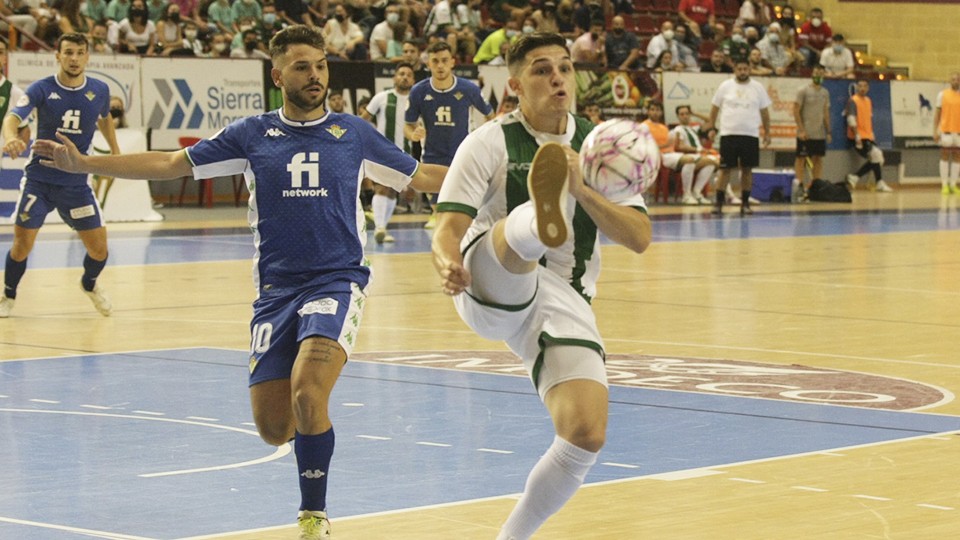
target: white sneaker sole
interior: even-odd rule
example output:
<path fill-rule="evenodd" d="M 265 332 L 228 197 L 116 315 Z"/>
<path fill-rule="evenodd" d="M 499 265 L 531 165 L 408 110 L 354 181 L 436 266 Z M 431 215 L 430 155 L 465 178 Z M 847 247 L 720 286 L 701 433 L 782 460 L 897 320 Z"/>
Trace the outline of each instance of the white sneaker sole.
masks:
<path fill-rule="evenodd" d="M 566 153 L 560 144 L 551 142 L 541 146 L 535 155 L 528 174 L 528 191 L 536 212 L 538 236 L 543 244 L 549 248 L 560 247 L 566 240 L 568 234 L 565 215 L 565 210 L 567 191 L 567 158 Z"/>

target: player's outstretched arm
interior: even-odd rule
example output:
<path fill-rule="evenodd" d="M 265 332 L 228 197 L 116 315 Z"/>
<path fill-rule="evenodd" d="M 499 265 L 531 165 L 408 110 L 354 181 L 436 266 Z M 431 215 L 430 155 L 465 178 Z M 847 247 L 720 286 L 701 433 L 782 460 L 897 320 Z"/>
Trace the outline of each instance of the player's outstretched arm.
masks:
<path fill-rule="evenodd" d="M 420 192 L 433 193 L 439 192 L 449 167 L 433 164 L 421 164 L 412 178 L 410 186 Z"/>
<path fill-rule="evenodd" d="M 192 168 L 183 150 L 168 152 L 158 152 L 154 151 L 121 155 L 83 155 L 69 139 L 61 133 L 56 133 L 59 142 L 42 139 L 34 142 L 33 151 L 41 157 L 40 164 L 73 173 L 90 173 L 99 175 L 135 179 L 159 180 L 179 178 L 192 175 Z"/>
<path fill-rule="evenodd" d="M 441 279 L 441 289 L 446 295 L 454 296 L 464 291 L 471 283 L 472 277 L 467 269 L 463 265 L 463 259 L 460 249 L 460 243 L 472 222 L 472 218 L 466 214 L 458 212 L 439 212 L 437 216 L 437 225 L 432 242 L 433 263 Z"/>

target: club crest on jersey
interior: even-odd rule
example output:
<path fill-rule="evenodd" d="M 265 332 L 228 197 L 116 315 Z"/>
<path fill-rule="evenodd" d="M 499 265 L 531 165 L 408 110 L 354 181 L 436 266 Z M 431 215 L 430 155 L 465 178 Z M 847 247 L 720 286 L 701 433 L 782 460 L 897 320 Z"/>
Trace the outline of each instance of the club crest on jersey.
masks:
<path fill-rule="evenodd" d="M 96 94 L 92 91 L 89 91 L 84 94 L 88 101 L 92 101 L 96 98 Z"/>
<path fill-rule="evenodd" d="M 334 136 L 339 140 L 346 132 L 347 130 L 342 128 L 338 125 L 335 124 L 325 130 Z"/>
<path fill-rule="evenodd" d="M 458 101 L 462 99 L 463 95 L 462 93 L 458 91 L 453 94 L 454 96 Z"/>

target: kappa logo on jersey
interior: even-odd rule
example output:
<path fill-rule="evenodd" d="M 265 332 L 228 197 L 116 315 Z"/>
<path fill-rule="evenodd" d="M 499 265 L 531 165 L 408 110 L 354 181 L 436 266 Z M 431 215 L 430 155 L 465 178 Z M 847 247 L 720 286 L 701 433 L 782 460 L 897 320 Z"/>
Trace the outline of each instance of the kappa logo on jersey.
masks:
<path fill-rule="evenodd" d="M 318 469 L 314 469 L 312 470 L 308 469 L 299 475 L 308 479 L 319 479 L 325 476 L 325 472 Z"/>
<path fill-rule="evenodd" d="M 281 129 L 277 128 L 268 128 L 263 136 L 268 137 L 276 137 L 287 136 Z"/>
<path fill-rule="evenodd" d="M 51 92 L 51 93 L 48 97 L 48 99 L 53 100 L 58 100 L 62 99 L 57 92 Z"/>
<path fill-rule="evenodd" d="M 316 314 L 335 315 L 337 311 L 339 303 L 337 300 L 330 298 L 325 298 L 315 301 L 309 302 L 301 307 L 298 311 L 298 315 L 302 317 L 309 314 Z"/>
<path fill-rule="evenodd" d="M 319 152 L 299 152 L 293 156 L 286 169 L 290 174 L 291 189 L 282 191 L 282 197 L 328 197 L 328 190 L 320 187 Z M 306 176 L 306 189 L 304 189 L 304 176 Z"/>
<path fill-rule="evenodd" d="M 339 140 L 346 132 L 347 130 L 342 128 L 338 125 L 335 124 L 325 130 L 334 136 Z"/>
<path fill-rule="evenodd" d="M 424 98 L 424 101 L 431 101 L 434 99 L 431 94 L 427 94 Z"/>

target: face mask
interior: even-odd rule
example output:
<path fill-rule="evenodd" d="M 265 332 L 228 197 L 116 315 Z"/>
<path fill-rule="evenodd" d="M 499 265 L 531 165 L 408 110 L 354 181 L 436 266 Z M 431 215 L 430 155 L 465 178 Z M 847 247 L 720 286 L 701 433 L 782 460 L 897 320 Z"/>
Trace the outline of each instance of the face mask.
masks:
<path fill-rule="evenodd" d="M 178 13 L 174 13 L 169 16 L 169 20 L 172 22 L 177 23 L 180 21 L 180 14 Z"/>
<path fill-rule="evenodd" d="M 598 33 L 594 32 L 591 32 L 590 34 L 592 39 L 595 40 L 597 40 L 599 36 Z"/>
<path fill-rule="evenodd" d="M 386 19 L 389 24 L 395 24 L 399 21 L 399 17 L 400 18 L 398 13 L 390 13 L 386 15 Z"/>
<path fill-rule="evenodd" d="M 248 42 L 244 42 L 244 46 L 247 51 L 252 52 L 255 48 L 256 50 L 257 43 L 254 41 L 250 41 Z"/>
<path fill-rule="evenodd" d="M 737 43 L 741 43 L 745 42 L 745 38 L 741 35 L 737 34 L 734 34 L 731 39 L 735 42 Z"/>
<path fill-rule="evenodd" d="M 842 53 L 842 52 L 844 48 L 842 45 L 833 45 L 832 48 L 834 52 L 834 53 L 838 54 Z"/>
<path fill-rule="evenodd" d="M 275 24 L 276 20 L 276 14 L 274 13 L 264 13 L 263 16 L 263 21 L 267 26 L 271 26 Z"/>
<path fill-rule="evenodd" d="M 668 41 L 672 40 L 675 36 L 675 34 L 673 30 L 666 30 L 662 32 L 663 37 Z"/>
<path fill-rule="evenodd" d="M 139 9 L 131 9 L 129 12 L 129 19 L 140 18 L 147 18 L 147 11 Z"/>
<path fill-rule="evenodd" d="M 525 34 L 530 34 L 534 32 L 535 28 L 532 26 L 527 25 L 523 27 L 522 32 Z"/>
<path fill-rule="evenodd" d="M 342 22 L 345 20 L 345 16 L 341 14 L 337 14 L 336 13 L 335 18 L 338 22 Z"/>
<path fill-rule="evenodd" d="M 814 18 L 810 20 L 813 27 L 820 27 L 822 23 L 821 19 L 819 18 Z"/>
<path fill-rule="evenodd" d="M 517 31 L 508 29 L 508 30 L 505 31 L 505 34 L 507 38 L 512 38 L 516 36 L 517 35 Z"/>
<path fill-rule="evenodd" d="M 747 43 L 752 46 L 755 45 L 758 40 L 756 37 L 749 37 L 751 38 L 747 38 Z"/>
<path fill-rule="evenodd" d="M 621 35 L 624 33 L 624 29 L 622 28 L 613 28 L 612 30 L 615 35 Z"/>
<path fill-rule="evenodd" d="M 776 44 L 780 42 L 780 36 L 777 34 L 771 34 L 770 33 L 769 38 L 770 43 Z"/>
<path fill-rule="evenodd" d="M 110 110 L 110 114 L 112 118 L 119 118 L 123 115 L 123 111 L 124 110 L 120 109 L 111 108 Z"/>
<path fill-rule="evenodd" d="M 197 36 L 197 31 L 195 30 L 185 30 L 184 33 L 185 37 L 190 40 L 194 40 Z"/>
<path fill-rule="evenodd" d="M 813 84 L 820 85 L 822 82 L 822 77 L 813 77 L 812 80 L 815 83 Z"/>
<path fill-rule="evenodd" d="M 227 45 L 224 43 L 216 43 L 212 47 L 215 52 L 223 52 L 226 48 Z"/>

